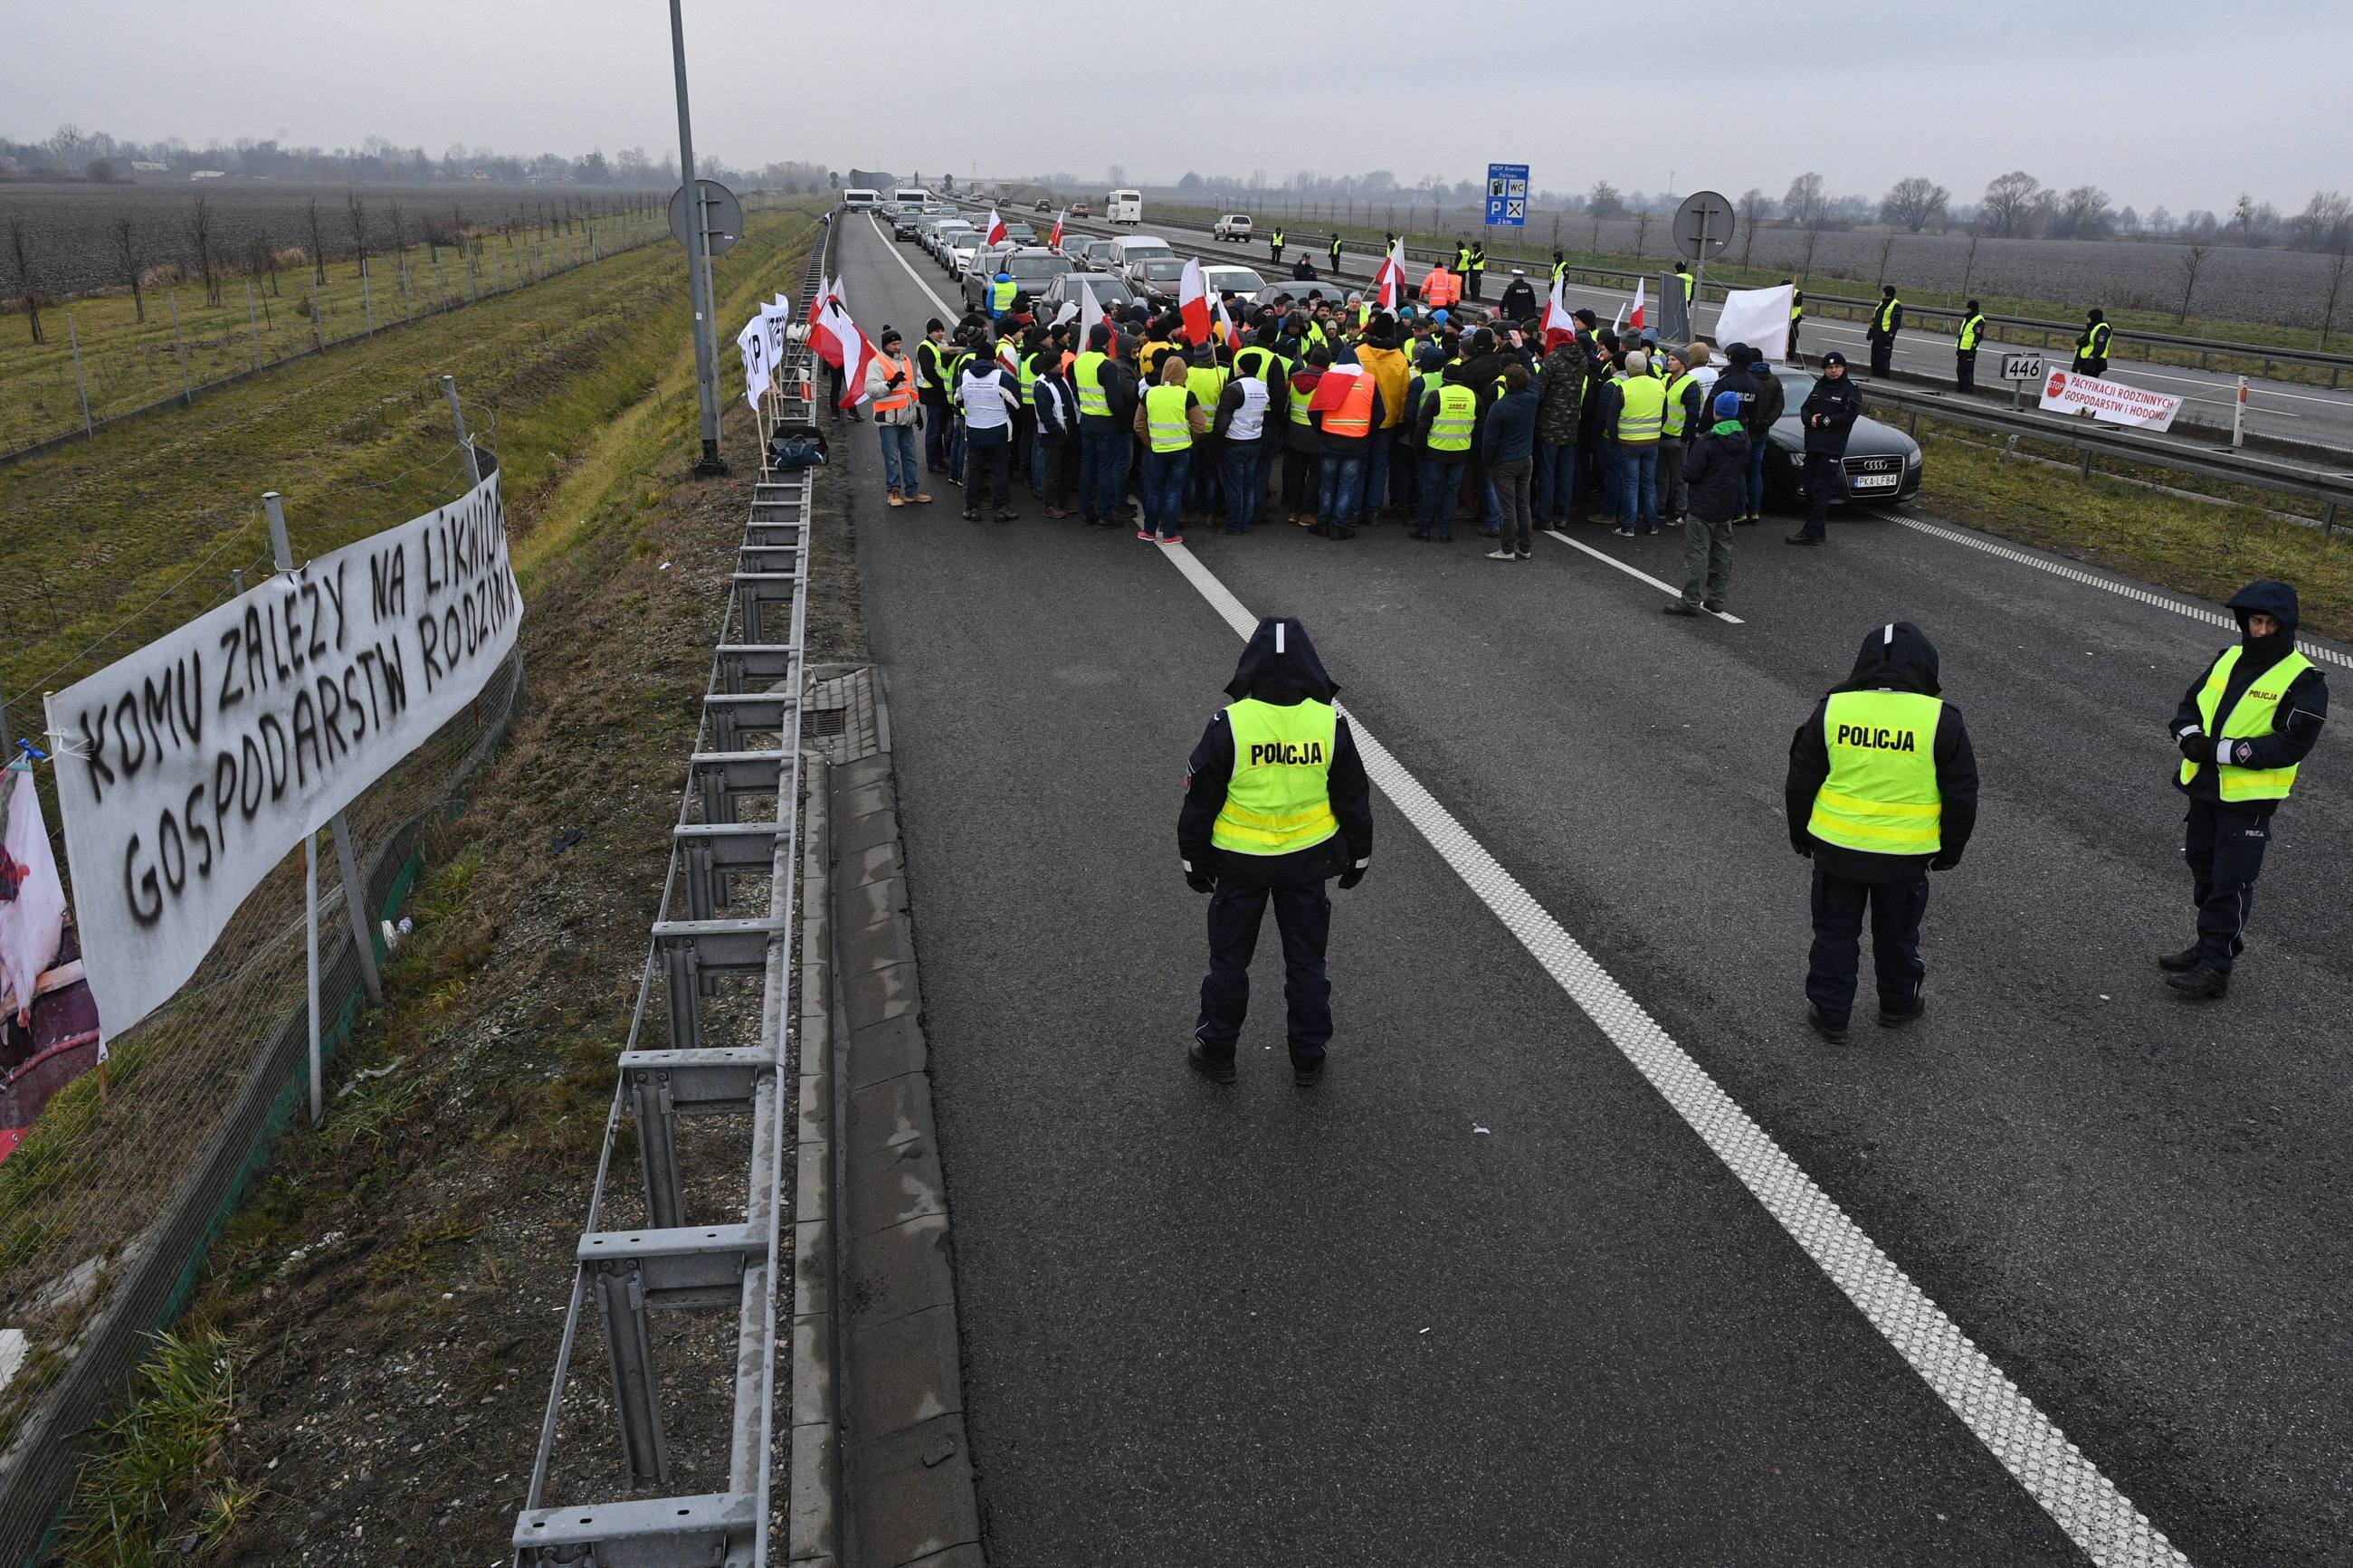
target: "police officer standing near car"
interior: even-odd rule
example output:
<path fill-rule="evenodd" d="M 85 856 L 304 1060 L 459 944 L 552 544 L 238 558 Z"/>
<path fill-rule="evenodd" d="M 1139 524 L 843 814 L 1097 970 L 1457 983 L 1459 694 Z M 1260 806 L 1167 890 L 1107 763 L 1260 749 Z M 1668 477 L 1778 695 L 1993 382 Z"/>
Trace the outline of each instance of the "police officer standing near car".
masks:
<path fill-rule="evenodd" d="M 2239 956 L 2274 811 L 2285 800 L 2326 721 L 2327 694 L 2322 673 L 2295 645 L 2299 609 L 2295 589 L 2286 584 L 2258 579 L 2229 601 L 2242 633 L 2240 645 L 2222 650 L 2185 694 L 2171 725 L 2182 758 L 2175 783 L 2189 798 L 2184 852 L 2193 879 L 2198 940 L 2185 950 L 2158 958 L 2168 985 L 2187 1000 L 2222 999 Z"/>
<path fill-rule="evenodd" d="M 1823 374 L 1800 406 L 1799 418 L 1804 438 L 1804 478 L 1809 514 L 1800 531 L 1786 537 L 1785 543 L 1817 547 L 1826 542 L 1827 510 L 1832 497 L 1844 491 L 1843 456 L 1852 427 L 1862 410 L 1860 390 L 1848 375 L 1843 354 L 1834 350 L 1821 356 Z"/>
<path fill-rule="evenodd" d="M 1941 700 L 1937 651 L 1915 626 L 1898 621 L 1871 629 L 1848 679 L 1827 695 L 1792 738 L 1785 791 L 1788 834 L 1795 852 L 1812 862 L 1811 906 L 1813 936 L 1807 986 L 1809 1024 L 1828 1042 L 1843 1043 L 1859 979 L 1860 935 L 1868 910 L 1878 992 L 1878 1024 L 1891 1029 L 1914 1022 L 1926 1011 L 1919 938 L 1928 898 L 1928 871 L 1957 868 L 1976 823 L 1978 781 L 1973 752 L 1958 708 Z"/>
<path fill-rule="evenodd" d="M 1956 342 L 1956 390 L 1965 394 L 1975 392 L 1976 360 L 1986 325 L 1986 319 L 1981 312 L 1978 300 L 1972 299 L 1967 302 L 1964 315 L 1958 328 Z"/>
<path fill-rule="evenodd" d="M 1333 703 L 1337 688 L 1326 674 L 1301 621 L 1291 617 L 1261 618 L 1225 690 L 1233 701 L 1211 718 L 1190 759 L 1178 825 L 1180 858 L 1188 887 L 1210 896 L 1207 920 L 1210 959 L 1188 1060 L 1193 1068 L 1218 1083 L 1234 1080 L 1236 1047 L 1247 1012 L 1250 966 L 1265 909 L 1271 900 L 1284 954 L 1288 1044 L 1295 1083 L 1306 1088 L 1321 1079 L 1332 1025 L 1325 957 L 1331 907 L 1324 883 L 1336 875 L 1343 889 L 1356 887 L 1367 869 L 1373 844 L 1369 782 L 1345 719 Z"/>

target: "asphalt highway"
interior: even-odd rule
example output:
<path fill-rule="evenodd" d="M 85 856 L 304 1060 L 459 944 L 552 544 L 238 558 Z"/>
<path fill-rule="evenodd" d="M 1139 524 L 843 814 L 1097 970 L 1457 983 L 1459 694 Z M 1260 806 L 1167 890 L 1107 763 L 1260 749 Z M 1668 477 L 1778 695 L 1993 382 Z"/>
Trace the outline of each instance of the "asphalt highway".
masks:
<path fill-rule="evenodd" d="M 2353 1109 L 2341 1058 L 2353 984 L 2353 761 L 2325 740 L 2278 825 L 2233 996 L 2195 1008 L 2161 989 L 2150 958 L 2190 935 L 2166 721 L 2222 633 L 2177 596 L 1870 515 L 1834 518 L 1829 549 L 1787 550 L 1775 526 L 1739 531 L 1730 624 L 1660 616 L 1679 565 L 1680 542 L 1579 531 L 1511 566 L 1380 527 L 1337 544 L 1276 522 L 1240 538 L 1192 534 L 1190 557 L 1071 521 L 965 524 L 944 479 L 930 507 L 887 510 L 871 431 L 844 425 L 829 483 L 851 487 L 869 637 L 887 683 L 943 1152 L 955 1213 L 968 1416 L 992 1561 L 1008 1565 L 1736 1563 L 2353 1563 L 2353 1232 L 2343 1220 Z M 1303 1094 L 1282 1066 L 1279 952 L 1266 931 L 1238 1086 L 1208 1086 L 1183 1064 L 1203 961 L 1202 905 L 1178 876 L 1173 834 L 1183 763 L 1241 648 L 1219 596 L 1304 618 L 1356 718 L 1389 752 L 1371 877 L 1334 900 L 1335 1065 Z M 1789 734 L 1874 625 L 1900 616 L 1927 631 L 1977 743 L 1986 792 L 1977 841 L 1931 898 L 1927 1019 L 1827 1047 L 1802 1023 L 1808 867 L 1788 851 L 1779 792 Z M 1905 1325 L 1865 1314 L 1760 1188 L 1748 1152 L 1701 1133 L 1627 1044 L 1652 1020 L 2122 1494 L 2085 1512 L 2054 1447 L 2021 1452 L 1966 1416 L 1977 1405 L 1898 1355 Z M 840 266 L 860 325 L 917 335 L 946 290 L 921 250 L 854 216 L 842 224 Z M 1648 1017 L 1595 1007 L 1513 900 L 1556 921 Z M 2183 1558 L 2130 1531 L 2141 1514 Z"/>
<path fill-rule="evenodd" d="M 2258 378 L 2250 384 L 2246 430 L 2253 434 L 2338 452 L 2353 451 L 2353 391 Z M 2116 358 L 2110 363 L 2108 379 L 2186 400 L 2180 421 L 2227 430 L 2236 390 L 2236 374 Z M 1893 363 L 1900 371 L 1950 384 L 1955 368 L 1953 335 L 1908 326 L 1898 335 Z M 1834 347 L 1867 372 L 1865 324 L 1815 317 L 1803 322 L 1799 347 L 1810 363 Z M 1135 231 L 1202 247 L 1228 261 L 1252 266 L 1275 283 L 1263 237 L 1240 245 L 1217 242 L 1208 231 L 1147 222 Z M 1978 390 L 2008 395 L 1998 375 L 2005 351 L 2042 355 L 2047 368 L 2068 368 L 2073 351 L 2024 342 L 2010 343 L 1989 334 L 1979 346 Z M 1591 307 L 1606 324 L 1630 300 L 1628 291 L 1571 284 L 1563 292 L 1572 308 Z M 1364 287 L 1379 258 L 1350 249 L 1344 252 L 1343 284 Z M 1482 303 L 1493 308 L 1510 281 L 1509 263 L 1488 268 Z M 1703 302 L 1694 311 L 1698 331 L 1712 335 L 1719 306 Z M 1548 272 L 1530 265 L 1529 281 L 1542 301 L 1549 288 Z M 1114 232 L 1100 223 L 1072 224 L 1092 234 Z M 1656 271 L 1672 270 L 1672 255 L 1656 261 Z M 1417 283 L 1428 266 L 1422 262 L 1409 269 Z M 1326 258 L 1320 250 L 1309 251 L 1320 271 Z M 1295 259 L 1301 248 L 1294 241 L 1285 255 Z M 2027 387 L 2029 407 L 2036 388 Z M 1851 283 L 1835 291 L 1853 292 Z M 1651 320 L 1658 320 L 1653 298 Z"/>

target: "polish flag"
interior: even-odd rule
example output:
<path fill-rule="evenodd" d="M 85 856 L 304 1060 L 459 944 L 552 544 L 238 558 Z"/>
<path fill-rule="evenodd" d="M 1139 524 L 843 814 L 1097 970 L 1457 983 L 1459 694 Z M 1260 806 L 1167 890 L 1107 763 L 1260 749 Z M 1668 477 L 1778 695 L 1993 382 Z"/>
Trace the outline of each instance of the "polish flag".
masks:
<path fill-rule="evenodd" d="M 1328 366 L 1315 386 L 1307 410 L 1311 413 L 1327 413 L 1340 408 L 1365 372 L 1360 364 L 1353 363 Z"/>
<path fill-rule="evenodd" d="M 1063 239 L 1064 225 L 1064 213 L 1059 211 L 1048 242 L 1049 247 L 1059 251 Z"/>
<path fill-rule="evenodd" d="M 1001 242 L 1007 238 L 1007 227 L 992 206 L 984 232 L 981 243 L 984 247 Z"/>
<path fill-rule="evenodd" d="M 1229 353 L 1240 347 L 1239 333 L 1221 296 L 1215 303 L 1214 309 L 1216 319 L 1222 330 L 1224 342 Z"/>
<path fill-rule="evenodd" d="M 1394 311 L 1402 300 L 1406 281 L 1403 241 L 1401 237 L 1396 240 L 1377 268 L 1373 286 L 1373 295 L 1381 310 Z"/>
<path fill-rule="evenodd" d="M 1542 335 L 1546 352 L 1575 337 L 1577 326 L 1563 299 L 1563 279 L 1555 278 L 1542 323 Z"/>
<path fill-rule="evenodd" d="M 1198 258 L 1187 259 L 1181 277 L 1178 296 L 1178 308 L 1188 341 L 1196 344 L 1209 342 L 1210 310 L 1204 276 Z"/>
<path fill-rule="evenodd" d="M 999 338 L 997 342 L 996 354 L 997 361 L 1006 369 L 1018 374 L 1019 369 L 1020 347 L 1017 339 L 1009 335 Z"/>
<path fill-rule="evenodd" d="M 1630 310 L 1624 323 L 1639 332 L 1645 325 L 1644 292 L 1646 279 L 1638 278 L 1637 289 L 1632 300 Z"/>
<path fill-rule="evenodd" d="M 852 408 L 865 397 L 864 382 L 865 368 L 874 354 L 873 348 L 850 316 L 837 294 L 826 300 L 820 311 L 813 318 L 810 331 L 810 347 L 828 363 L 840 369 L 843 376 L 843 393 L 838 407 Z"/>

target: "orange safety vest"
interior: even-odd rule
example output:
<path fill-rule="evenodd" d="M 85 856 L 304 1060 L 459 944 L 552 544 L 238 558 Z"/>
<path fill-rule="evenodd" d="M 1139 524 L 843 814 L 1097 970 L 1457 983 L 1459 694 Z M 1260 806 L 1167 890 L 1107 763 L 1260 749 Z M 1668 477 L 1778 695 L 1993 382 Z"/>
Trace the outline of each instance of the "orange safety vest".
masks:
<path fill-rule="evenodd" d="M 1442 308 L 1453 305 L 1461 298 L 1461 284 L 1441 263 L 1431 269 L 1419 285 L 1423 302 L 1432 308 Z"/>
<path fill-rule="evenodd" d="M 871 405 L 873 412 L 879 415 L 908 406 L 915 401 L 917 391 L 912 366 L 904 358 L 897 359 L 878 352 L 877 358 L 886 369 L 886 374 L 895 372 L 906 376 L 896 391 L 890 391 L 873 400 Z"/>
<path fill-rule="evenodd" d="M 1377 380 L 1369 370 L 1355 377 L 1341 406 L 1324 414 L 1322 428 L 1324 433 L 1345 437 L 1363 437 L 1369 434 L 1372 405 L 1377 389 Z"/>

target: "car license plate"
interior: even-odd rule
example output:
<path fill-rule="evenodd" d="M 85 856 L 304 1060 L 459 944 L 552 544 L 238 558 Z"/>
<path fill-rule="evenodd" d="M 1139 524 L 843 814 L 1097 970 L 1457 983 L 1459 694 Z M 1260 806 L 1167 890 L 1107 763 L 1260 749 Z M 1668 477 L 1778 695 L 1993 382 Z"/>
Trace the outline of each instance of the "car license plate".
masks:
<path fill-rule="evenodd" d="M 1898 472 L 1861 473 L 1849 476 L 1849 488 L 1855 490 L 1895 489 L 1899 484 L 1902 473 Z"/>

